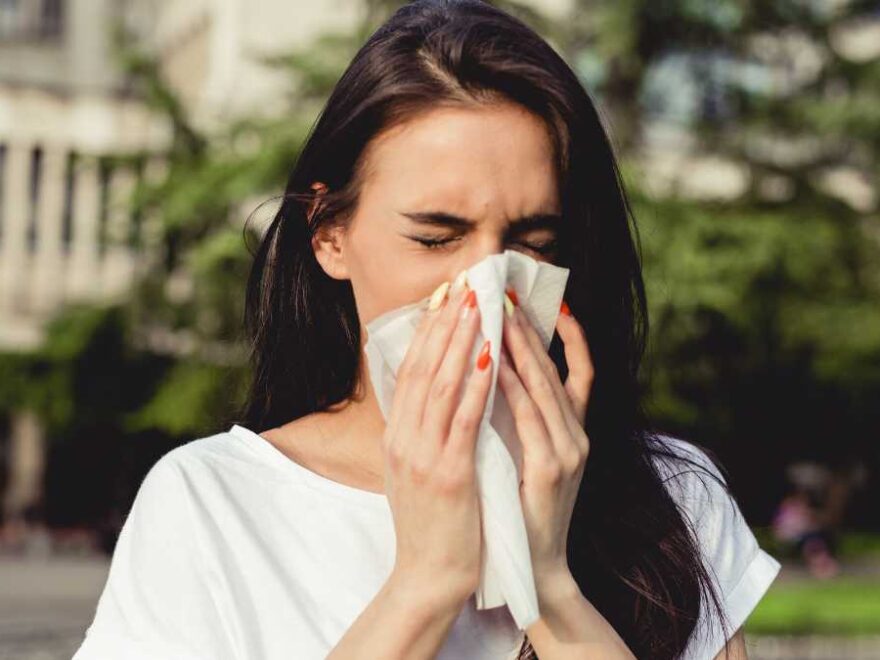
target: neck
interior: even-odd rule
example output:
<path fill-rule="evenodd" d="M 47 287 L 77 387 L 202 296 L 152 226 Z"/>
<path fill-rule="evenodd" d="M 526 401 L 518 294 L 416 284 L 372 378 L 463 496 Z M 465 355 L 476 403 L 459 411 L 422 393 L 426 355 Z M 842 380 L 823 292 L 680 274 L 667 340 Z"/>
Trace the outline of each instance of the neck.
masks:
<path fill-rule="evenodd" d="M 360 364 L 358 384 L 353 395 L 344 401 L 329 407 L 325 413 L 329 422 L 331 418 L 334 434 L 337 438 L 354 441 L 354 446 L 363 449 L 366 454 L 382 449 L 382 437 L 386 427 L 386 422 L 379 407 L 378 400 L 369 377 L 366 355 L 362 351 Z"/>

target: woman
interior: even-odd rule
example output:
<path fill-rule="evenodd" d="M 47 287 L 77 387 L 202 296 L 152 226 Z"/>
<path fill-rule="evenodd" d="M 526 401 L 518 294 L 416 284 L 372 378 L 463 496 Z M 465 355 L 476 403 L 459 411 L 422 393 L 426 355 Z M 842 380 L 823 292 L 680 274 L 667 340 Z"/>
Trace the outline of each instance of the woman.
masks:
<path fill-rule="evenodd" d="M 339 81 L 291 173 L 283 203 L 259 246 L 247 290 L 247 323 L 253 350 L 254 382 L 239 424 L 168 452 L 146 475 L 117 544 L 107 583 L 77 660 L 96 658 L 520 658 L 746 658 L 740 626 L 776 576 L 780 564 L 758 547 L 709 454 L 687 442 L 652 432 L 641 406 L 638 370 L 647 331 L 645 295 L 630 213 L 611 148 L 592 102 L 570 69 L 540 37 L 516 19 L 481 1 L 416 0 L 400 9 L 366 42 Z M 488 356 L 468 364 L 480 312 L 457 274 L 490 254 L 509 248 L 571 269 L 566 299 L 548 355 L 537 342 L 534 329 L 509 299 L 499 384 L 513 409 L 525 453 L 521 494 L 542 617 L 522 632 L 504 608 L 477 610 L 471 597 L 479 580 L 481 548 L 474 465 L 475 428 L 489 388 Z M 400 368 L 390 419 L 384 420 L 366 374 L 363 327 L 374 317 L 435 293 Z"/>

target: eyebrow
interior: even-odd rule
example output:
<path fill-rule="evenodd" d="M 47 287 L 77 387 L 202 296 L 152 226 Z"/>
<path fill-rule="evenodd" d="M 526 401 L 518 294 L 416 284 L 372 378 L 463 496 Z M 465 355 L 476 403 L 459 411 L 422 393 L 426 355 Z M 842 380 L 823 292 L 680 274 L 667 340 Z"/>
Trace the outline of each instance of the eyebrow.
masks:
<path fill-rule="evenodd" d="M 401 212 L 400 214 L 418 223 L 435 226 L 451 227 L 465 229 L 475 226 L 477 222 L 467 218 L 443 212 L 431 211 L 429 212 Z M 511 228 L 517 232 L 544 228 L 557 229 L 562 220 L 562 216 L 554 213 L 539 213 L 518 217 L 511 222 Z"/>

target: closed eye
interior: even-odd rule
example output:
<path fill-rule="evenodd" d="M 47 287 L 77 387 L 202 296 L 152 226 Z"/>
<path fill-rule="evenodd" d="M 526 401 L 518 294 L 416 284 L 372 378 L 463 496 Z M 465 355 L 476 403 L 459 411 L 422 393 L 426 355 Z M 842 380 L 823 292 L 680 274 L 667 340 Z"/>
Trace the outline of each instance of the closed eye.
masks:
<path fill-rule="evenodd" d="M 557 240 L 554 238 L 540 242 L 514 241 L 512 245 L 519 245 L 540 254 L 545 255 L 552 253 L 557 248 Z M 409 238 L 425 246 L 430 250 L 439 250 L 452 243 L 461 239 L 461 236 L 443 238 L 411 236 Z"/>

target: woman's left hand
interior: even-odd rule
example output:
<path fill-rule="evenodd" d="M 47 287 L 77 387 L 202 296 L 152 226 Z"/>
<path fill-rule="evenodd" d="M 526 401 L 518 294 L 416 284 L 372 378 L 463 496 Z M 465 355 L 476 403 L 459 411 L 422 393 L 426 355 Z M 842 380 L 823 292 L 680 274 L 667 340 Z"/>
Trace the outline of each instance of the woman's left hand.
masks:
<path fill-rule="evenodd" d="M 562 340 L 569 372 L 565 384 L 561 382 L 558 370 L 546 351 L 537 332 L 521 308 L 505 303 L 514 313 L 505 317 L 498 382 L 510 406 L 523 449 L 523 479 L 520 492 L 538 595 L 552 583 L 568 580 L 571 575 L 566 555 L 568 533 L 574 506 L 591 444 L 584 429 L 588 400 L 594 376 L 594 371 L 585 333 L 564 302 L 555 327 Z"/>

